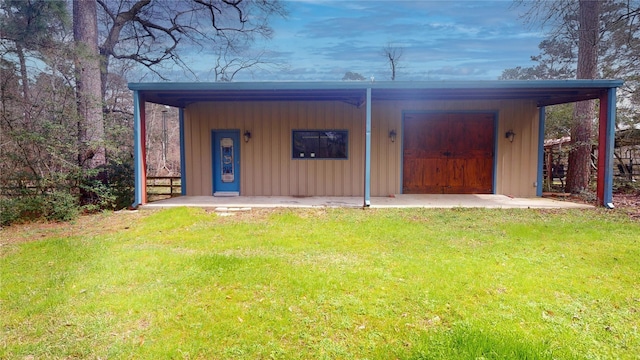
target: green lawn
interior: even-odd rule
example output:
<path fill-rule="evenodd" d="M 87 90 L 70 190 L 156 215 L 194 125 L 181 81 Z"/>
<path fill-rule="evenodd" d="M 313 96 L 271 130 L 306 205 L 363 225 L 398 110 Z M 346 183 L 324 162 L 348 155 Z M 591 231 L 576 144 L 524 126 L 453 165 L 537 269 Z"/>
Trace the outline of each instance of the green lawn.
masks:
<path fill-rule="evenodd" d="M 373 210 L 335 209 L 253 211 L 225 217 L 195 209 L 174 209 L 156 212 L 102 214 L 80 219 L 77 224 L 21 226 L 0 230 L 0 358 L 72 358 L 333 359 L 639 359 L 640 350 L 640 225 L 618 211 L 593 210 L 569 211 L 454 209 Z"/>

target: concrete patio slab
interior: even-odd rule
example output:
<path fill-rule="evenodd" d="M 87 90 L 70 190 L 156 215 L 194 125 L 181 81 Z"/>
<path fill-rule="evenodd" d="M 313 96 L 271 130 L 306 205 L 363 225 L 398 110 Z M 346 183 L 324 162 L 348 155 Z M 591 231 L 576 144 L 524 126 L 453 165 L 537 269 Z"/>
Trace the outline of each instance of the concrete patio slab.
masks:
<path fill-rule="evenodd" d="M 440 194 L 418 195 L 401 194 L 388 197 L 371 197 L 371 208 L 452 208 L 456 207 L 469 208 L 544 208 L 548 209 L 577 208 L 594 208 L 590 205 L 563 201 L 546 198 L 514 198 L 503 195 L 474 195 Z M 139 207 L 143 209 L 154 209 L 186 206 L 191 207 L 213 208 L 220 211 L 247 210 L 254 208 L 299 208 L 330 207 L 363 208 L 363 197 L 302 197 L 280 196 L 248 196 L 226 197 L 202 196 L 181 196 L 149 203 Z"/>

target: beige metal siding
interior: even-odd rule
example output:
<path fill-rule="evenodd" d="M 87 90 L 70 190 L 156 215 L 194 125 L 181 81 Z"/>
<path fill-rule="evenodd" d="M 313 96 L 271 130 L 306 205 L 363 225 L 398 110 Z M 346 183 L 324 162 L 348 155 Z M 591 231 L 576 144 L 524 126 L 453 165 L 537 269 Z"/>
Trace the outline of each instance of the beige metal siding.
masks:
<path fill-rule="evenodd" d="M 187 184 L 187 195 L 212 195 L 211 155 L 211 131 L 218 129 L 239 129 L 241 134 L 248 130 L 253 135 L 248 143 L 240 142 L 240 195 L 276 196 L 280 195 L 299 196 L 362 196 L 364 187 L 364 129 L 365 113 L 364 109 L 340 102 L 219 102 L 193 104 L 185 110 L 185 141 Z M 344 129 L 349 131 L 348 160 L 306 160 L 292 159 L 292 129 Z"/>
<path fill-rule="evenodd" d="M 200 103 L 189 106 L 185 112 L 185 154 L 188 195 L 212 195 L 211 131 L 215 129 L 240 129 L 241 136 L 247 129 L 253 134 L 248 144 L 241 141 L 240 158 L 241 194 L 267 196 L 362 196 L 364 187 L 364 141 L 365 107 L 360 108 L 341 102 L 232 102 Z M 402 166 L 402 111 L 495 111 L 498 115 L 495 193 L 532 198 L 536 194 L 538 115 L 538 109 L 533 101 L 383 101 L 372 104 L 371 196 L 387 196 L 401 192 Z M 291 134 L 294 129 L 345 129 L 349 131 L 348 160 L 305 160 L 291 159 Z M 510 143 L 503 135 L 511 128 L 516 134 L 514 142 Z M 391 130 L 396 130 L 397 138 L 392 144 L 388 135 Z"/>
<path fill-rule="evenodd" d="M 382 101 L 372 104 L 372 173 L 371 192 L 372 196 L 386 196 L 401 193 L 402 177 L 402 144 L 401 140 L 403 112 L 408 111 L 479 111 L 494 111 L 498 114 L 497 129 L 497 145 L 495 188 L 495 193 L 525 197 L 534 197 L 537 191 L 533 185 L 536 180 L 537 160 L 538 110 L 533 101 L 431 101 L 427 102 L 413 101 Z M 512 144 L 503 135 L 511 128 L 517 135 Z M 395 144 L 390 141 L 388 135 L 393 128 L 398 134 Z"/>
<path fill-rule="evenodd" d="M 505 102 L 501 108 L 500 117 L 498 124 L 498 147 L 496 193 L 519 197 L 536 197 L 536 190 L 538 155 L 539 111 L 534 102 Z M 516 134 L 512 143 L 504 136 L 508 130 L 512 130 Z"/>

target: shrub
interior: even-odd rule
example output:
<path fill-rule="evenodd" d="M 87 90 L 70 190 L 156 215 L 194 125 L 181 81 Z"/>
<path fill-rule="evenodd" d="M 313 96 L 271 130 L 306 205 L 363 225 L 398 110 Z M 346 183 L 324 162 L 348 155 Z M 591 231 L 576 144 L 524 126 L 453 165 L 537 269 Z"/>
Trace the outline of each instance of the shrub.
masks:
<path fill-rule="evenodd" d="M 134 200 L 134 172 L 133 161 L 127 162 L 111 162 L 108 166 L 108 183 L 112 196 L 109 208 L 114 209 L 121 209 L 130 206 Z"/>
<path fill-rule="evenodd" d="M 615 193 L 628 194 L 640 194 L 640 182 L 632 181 L 627 180 L 629 179 L 623 179 L 619 177 L 615 177 L 613 184 L 613 190 Z"/>
<path fill-rule="evenodd" d="M 7 226 L 13 223 L 45 219 L 51 221 L 69 221 L 79 217 L 80 210 L 76 196 L 67 192 L 59 191 L 52 192 L 43 194 L 26 194 L 9 198 L 0 199 L 0 226 Z"/>
<path fill-rule="evenodd" d="M 45 195 L 44 203 L 45 207 L 42 215 L 48 220 L 53 221 L 69 221 L 77 218 L 80 213 L 77 197 L 67 192 L 57 191 L 52 192 L 52 193 Z"/>
<path fill-rule="evenodd" d="M 129 206 L 133 201 L 134 195 L 134 172 L 132 163 L 111 161 L 107 166 L 95 170 L 91 173 L 83 177 L 80 185 L 83 208 L 87 211 L 97 211 L 106 209 L 113 210 L 125 208 Z"/>
<path fill-rule="evenodd" d="M 20 213 L 17 207 L 16 200 L 9 198 L 0 198 L 0 226 L 7 226 L 16 221 L 19 217 Z"/>

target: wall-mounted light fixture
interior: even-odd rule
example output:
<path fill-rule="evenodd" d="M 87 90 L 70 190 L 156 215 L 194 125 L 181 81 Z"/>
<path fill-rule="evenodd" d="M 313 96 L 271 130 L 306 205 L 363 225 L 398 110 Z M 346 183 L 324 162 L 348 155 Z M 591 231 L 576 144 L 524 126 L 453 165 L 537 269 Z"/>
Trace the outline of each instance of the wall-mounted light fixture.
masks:
<path fill-rule="evenodd" d="M 516 134 L 512 131 L 514 130 L 508 130 L 505 134 L 505 138 L 506 138 L 511 142 L 513 142 L 514 138 Z"/>
<path fill-rule="evenodd" d="M 243 135 L 243 136 L 245 143 L 248 143 L 251 138 L 251 132 L 247 130 Z"/>
<path fill-rule="evenodd" d="M 397 136 L 395 129 L 391 129 L 393 130 L 390 130 L 389 135 L 389 139 L 392 141 L 390 142 L 395 142 L 396 138 L 396 134 Z"/>

